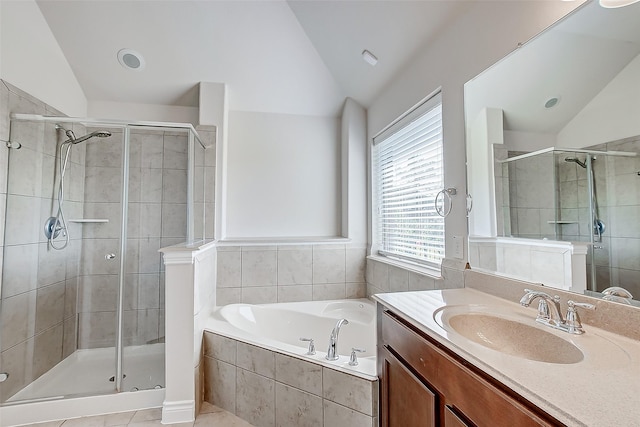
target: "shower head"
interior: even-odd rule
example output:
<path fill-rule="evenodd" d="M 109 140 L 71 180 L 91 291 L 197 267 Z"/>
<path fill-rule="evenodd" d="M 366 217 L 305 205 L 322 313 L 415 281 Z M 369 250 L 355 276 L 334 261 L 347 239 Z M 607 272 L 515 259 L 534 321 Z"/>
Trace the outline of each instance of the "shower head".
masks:
<path fill-rule="evenodd" d="M 577 164 L 583 168 L 586 168 L 586 164 L 578 159 L 576 158 L 572 158 L 568 157 L 564 159 L 566 163 L 567 162 L 573 162 Z"/>
<path fill-rule="evenodd" d="M 111 132 L 105 131 L 95 131 L 81 137 L 77 138 L 72 130 L 65 129 L 65 128 L 58 124 L 57 123 L 56 129 L 64 131 L 69 140 L 63 142 L 63 144 L 69 143 L 73 144 L 77 144 L 85 141 L 93 137 L 99 137 L 103 138 L 112 136 Z"/>
<path fill-rule="evenodd" d="M 94 137 L 98 137 L 103 138 L 112 136 L 111 132 L 105 131 L 95 131 L 93 132 L 78 138 L 70 138 L 69 142 L 73 144 L 77 144 L 81 142 L 83 142 L 89 139 Z M 70 132 L 72 131 L 67 131 Z"/>

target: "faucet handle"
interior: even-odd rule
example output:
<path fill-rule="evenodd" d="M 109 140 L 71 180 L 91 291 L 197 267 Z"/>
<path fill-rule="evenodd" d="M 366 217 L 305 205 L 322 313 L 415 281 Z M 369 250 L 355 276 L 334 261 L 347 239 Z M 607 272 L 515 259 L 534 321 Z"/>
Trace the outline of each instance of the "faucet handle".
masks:
<path fill-rule="evenodd" d="M 567 332 L 574 334 L 583 334 L 584 332 L 582 326 L 581 321 L 576 308 L 582 308 L 590 310 L 595 310 L 596 306 L 592 304 L 588 303 L 581 303 L 570 300 L 567 302 L 568 306 L 568 310 L 565 323 L 567 327 Z"/>
<path fill-rule="evenodd" d="M 567 303 L 570 309 L 575 309 L 575 307 L 578 307 L 590 310 L 595 310 L 596 306 L 592 304 L 588 303 L 582 303 L 576 302 L 570 299 Z"/>
<path fill-rule="evenodd" d="M 298 340 L 305 342 L 309 342 L 309 346 L 306 355 L 314 355 L 316 354 L 314 340 L 313 338 L 306 338 L 302 337 Z"/>
<path fill-rule="evenodd" d="M 347 363 L 351 366 L 357 366 L 358 364 L 358 362 L 356 352 L 360 352 L 361 353 L 366 351 L 367 350 L 356 348 L 352 348 L 352 350 L 349 362 Z"/>

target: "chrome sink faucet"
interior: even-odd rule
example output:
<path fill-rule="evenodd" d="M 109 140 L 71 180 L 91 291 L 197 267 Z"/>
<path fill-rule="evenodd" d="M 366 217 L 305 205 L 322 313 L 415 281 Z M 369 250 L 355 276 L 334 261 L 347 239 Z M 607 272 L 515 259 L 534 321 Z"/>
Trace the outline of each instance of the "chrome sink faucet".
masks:
<path fill-rule="evenodd" d="M 338 320 L 332 331 L 330 335 L 329 341 L 329 345 L 326 357 L 324 357 L 328 360 L 334 361 L 339 359 L 339 356 L 337 352 L 337 343 L 340 330 L 341 327 L 346 324 L 349 324 L 348 320 L 343 318 L 343 319 Z"/>
<path fill-rule="evenodd" d="M 525 289 L 526 294 L 520 300 L 521 305 L 528 307 L 534 299 L 539 298 L 538 313 L 536 321 L 545 325 L 573 334 L 580 334 L 584 333 L 576 308 L 595 310 L 594 304 L 576 302 L 568 300 L 568 310 L 566 320 L 563 319 L 560 310 L 560 299 L 557 295 L 553 297 L 543 292 Z"/>
<path fill-rule="evenodd" d="M 540 298 L 538 306 L 538 313 L 536 321 L 550 326 L 557 327 L 564 323 L 560 309 L 559 296 L 552 296 L 544 292 L 525 289 L 526 294 L 521 298 L 520 303 L 523 307 L 528 307 L 535 298 Z"/>

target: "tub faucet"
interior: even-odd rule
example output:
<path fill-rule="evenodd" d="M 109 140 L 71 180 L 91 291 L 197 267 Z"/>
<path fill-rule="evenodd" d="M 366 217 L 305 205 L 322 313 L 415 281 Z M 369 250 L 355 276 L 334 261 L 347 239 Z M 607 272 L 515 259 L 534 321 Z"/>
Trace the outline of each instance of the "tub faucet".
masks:
<path fill-rule="evenodd" d="M 338 320 L 331 333 L 329 340 L 329 345 L 326 358 L 328 360 L 334 361 L 339 359 L 339 356 L 337 352 L 337 345 L 338 337 L 340 330 L 342 326 L 349 323 L 348 320 L 343 318 L 343 319 Z"/>

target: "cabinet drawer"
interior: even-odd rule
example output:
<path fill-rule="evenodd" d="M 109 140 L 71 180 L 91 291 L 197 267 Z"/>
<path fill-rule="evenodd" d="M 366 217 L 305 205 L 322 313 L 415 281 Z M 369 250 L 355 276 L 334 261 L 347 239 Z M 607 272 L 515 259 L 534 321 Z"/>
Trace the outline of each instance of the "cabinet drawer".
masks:
<path fill-rule="evenodd" d="M 520 426 L 557 426 L 562 425 L 527 401 L 483 372 L 467 363 L 458 356 L 443 348 L 420 332 L 413 330 L 411 326 L 389 311 L 383 309 L 380 336 L 382 345 L 390 352 L 413 369 L 428 384 L 442 395 L 445 403 L 479 426 L 511 427 L 515 425 Z"/>

